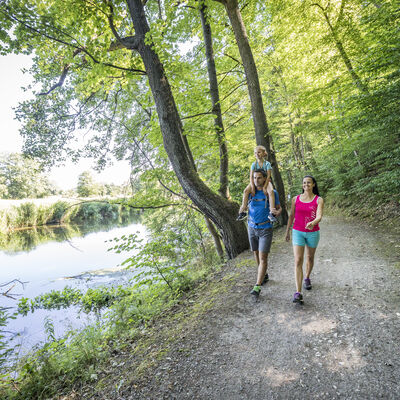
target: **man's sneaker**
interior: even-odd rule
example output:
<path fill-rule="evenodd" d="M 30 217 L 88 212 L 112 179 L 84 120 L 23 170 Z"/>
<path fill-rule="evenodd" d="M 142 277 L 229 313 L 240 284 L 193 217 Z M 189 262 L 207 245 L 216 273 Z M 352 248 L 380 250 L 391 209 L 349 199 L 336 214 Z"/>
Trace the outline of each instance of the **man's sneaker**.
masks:
<path fill-rule="evenodd" d="M 277 218 L 271 213 L 269 213 L 268 218 L 271 222 L 277 222 Z"/>
<path fill-rule="evenodd" d="M 293 299 L 293 303 L 296 303 L 303 304 L 303 297 L 301 293 L 297 292 L 294 295 Z"/>
<path fill-rule="evenodd" d="M 239 214 L 236 220 L 238 221 L 242 221 L 243 220 L 246 218 L 247 214 L 246 212 L 243 212 L 239 213 Z"/>
<path fill-rule="evenodd" d="M 263 285 L 269 281 L 269 277 L 268 273 L 267 273 L 264 278 L 262 284 Z"/>
<path fill-rule="evenodd" d="M 310 278 L 305 278 L 304 280 L 303 287 L 307 290 L 311 290 L 312 288 L 311 282 Z"/>
<path fill-rule="evenodd" d="M 250 293 L 252 295 L 256 297 L 257 299 L 261 291 L 261 287 L 259 285 L 255 285 Z"/>

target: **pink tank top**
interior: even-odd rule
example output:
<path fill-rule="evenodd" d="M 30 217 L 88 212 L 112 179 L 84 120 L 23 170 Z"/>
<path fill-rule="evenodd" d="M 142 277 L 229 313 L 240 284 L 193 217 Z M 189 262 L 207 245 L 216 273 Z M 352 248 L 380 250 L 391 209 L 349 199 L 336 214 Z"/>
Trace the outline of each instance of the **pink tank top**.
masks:
<path fill-rule="evenodd" d="M 306 229 L 307 224 L 315 219 L 318 205 L 318 198 L 319 198 L 316 194 L 314 198 L 311 202 L 302 202 L 300 199 L 300 195 L 297 195 L 295 203 L 295 217 L 294 222 L 293 229 L 304 232 L 312 232 L 320 230 L 318 223 L 314 226 L 312 230 Z"/>

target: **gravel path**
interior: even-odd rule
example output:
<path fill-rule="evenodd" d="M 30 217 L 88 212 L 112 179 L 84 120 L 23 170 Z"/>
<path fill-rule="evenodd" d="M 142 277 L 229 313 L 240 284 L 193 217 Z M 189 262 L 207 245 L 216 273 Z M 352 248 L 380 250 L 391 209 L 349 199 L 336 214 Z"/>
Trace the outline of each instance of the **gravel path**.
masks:
<path fill-rule="evenodd" d="M 321 225 L 321 239 L 312 276 L 313 290 L 304 293 L 304 306 L 291 303 L 294 288 L 292 245 L 283 242 L 283 229 L 276 232 L 269 265 L 270 281 L 264 286 L 258 302 L 251 301 L 249 292 L 256 278 L 256 268 L 250 252 L 246 252 L 229 265 L 228 269 L 239 272 L 230 284 L 229 290 L 222 293 L 196 327 L 181 334 L 163 357 L 137 381 L 132 376 L 129 384 L 123 384 L 109 397 L 115 399 L 372 399 L 400 399 L 400 273 L 399 240 L 395 235 L 339 218 L 325 217 Z"/>

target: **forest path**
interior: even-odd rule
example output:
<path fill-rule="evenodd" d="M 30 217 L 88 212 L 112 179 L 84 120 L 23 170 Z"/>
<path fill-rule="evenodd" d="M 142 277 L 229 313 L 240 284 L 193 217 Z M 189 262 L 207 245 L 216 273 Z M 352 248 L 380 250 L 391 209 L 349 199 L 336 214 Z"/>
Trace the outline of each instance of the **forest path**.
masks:
<path fill-rule="evenodd" d="M 258 303 L 251 302 L 249 293 L 256 277 L 256 268 L 250 252 L 245 252 L 228 266 L 228 290 L 222 292 L 194 328 L 179 334 L 169 351 L 139 379 L 121 387 L 113 398 L 126 399 L 379 399 L 400 399 L 400 284 L 399 241 L 394 233 L 381 232 L 365 224 L 335 217 L 324 217 L 321 227 L 321 237 L 312 278 L 313 289 L 304 293 L 304 306 L 293 304 L 291 300 L 294 290 L 293 257 L 291 245 L 283 241 L 284 229 L 277 230 L 269 261 L 269 281 L 263 288 Z"/>

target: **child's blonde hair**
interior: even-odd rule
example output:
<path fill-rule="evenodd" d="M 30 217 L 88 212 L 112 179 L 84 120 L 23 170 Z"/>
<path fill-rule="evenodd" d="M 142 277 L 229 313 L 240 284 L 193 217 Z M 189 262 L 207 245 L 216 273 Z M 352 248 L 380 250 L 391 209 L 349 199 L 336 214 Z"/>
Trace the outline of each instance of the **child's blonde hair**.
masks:
<path fill-rule="evenodd" d="M 267 152 L 266 147 L 262 145 L 258 145 L 254 148 L 254 152 L 255 151 L 259 150 L 257 149 L 264 150 L 264 152 Z"/>

